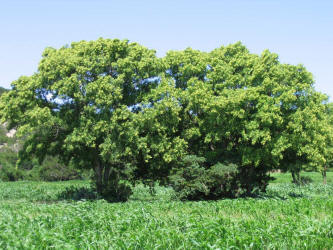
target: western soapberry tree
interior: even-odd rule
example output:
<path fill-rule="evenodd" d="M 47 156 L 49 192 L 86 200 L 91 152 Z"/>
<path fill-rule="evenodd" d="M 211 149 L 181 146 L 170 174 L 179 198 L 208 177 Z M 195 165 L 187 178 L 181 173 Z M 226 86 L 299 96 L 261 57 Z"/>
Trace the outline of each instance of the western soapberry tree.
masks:
<path fill-rule="evenodd" d="M 155 55 L 155 51 L 146 48 L 136 43 L 130 43 L 126 40 L 99 39 L 95 41 L 80 41 L 59 49 L 47 48 L 43 53 L 37 72 L 32 77 L 22 77 L 12 83 L 12 90 L 2 97 L 0 106 L 2 119 L 9 122 L 9 127 L 17 127 L 19 135 L 26 137 L 24 146 L 21 152 L 21 157 L 36 156 L 41 160 L 47 155 L 59 155 L 64 162 L 74 165 L 79 168 L 93 168 L 97 192 L 109 200 L 126 200 L 131 190 L 124 184 L 119 182 L 126 168 L 126 161 L 130 161 L 133 155 L 129 147 L 125 147 L 122 142 L 130 143 L 132 138 L 136 133 L 132 125 L 132 116 L 136 111 L 137 105 L 156 83 L 156 76 L 159 72 L 160 62 Z"/>
<path fill-rule="evenodd" d="M 13 82 L 11 91 L 1 96 L 0 107 L 2 121 L 7 121 L 10 128 L 17 128 L 19 136 L 24 137 L 24 144 L 19 158 L 37 157 L 42 161 L 46 155 L 58 155 L 64 163 L 80 168 L 93 169 L 95 186 L 98 193 L 110 201 L 125 201 L 131 193 L 128 181 L 140 180 L 151 184 L 157 180 L 162 184 L 171 183 L 182 199 L 214 199 L 250 195 L 257 190 L 265 191 L 269 180 L 269 171 L 277 168 L 292 172 L 295 180 L 299 179 L 298 173 L 306 165 L 321 171 L 330 159 L 332 140 L 332 120 L 328 115 L 327 97 L 315 91 L 312 75 L 301 65 L 280 64 L 277 55 L 266 50 L 260 55 L 252 54 L 240 43 L 218 48 L 208 53 L 195 50 L 189 48 L 183 51 L 171 51 L 163 58 L 157 58 L 154 51 L 135 43 L 113 39 L 100 39 L 91 42 L 81 41 L 59 49 L 46 48 L 37 72 L 30 77 L 24 76 Z"/>

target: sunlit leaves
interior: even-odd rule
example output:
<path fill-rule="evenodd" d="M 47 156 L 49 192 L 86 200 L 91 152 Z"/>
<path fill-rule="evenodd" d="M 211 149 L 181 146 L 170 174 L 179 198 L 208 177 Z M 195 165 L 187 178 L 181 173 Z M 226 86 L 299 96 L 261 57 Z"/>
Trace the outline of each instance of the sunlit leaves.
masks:
<path fill-rule="evenodd" d="M 326 96 L 314 91 L 312 75 L 301 65 L 280 64 L 278 55 L 266 50 L 259 55 L 251 54 L 247 48 L 239 42 L 207 52 L 203 52 L 189 48 L 182 51 L 169 51 L 164 58 L 156 58 L 155 51 L 125 40 L 99 39 L 95 41 L 80 41 L 58 49 L 46 48 L 36 73 L 30 77 L 22 77 L 12 83 L 12 90 L 1 97 L 0 108 L 2 121 L 9 121 L 9 127 L 19 127 L 18 134 L 26 138 L 25 148 L 27 155 L 59 154 L 65 162 L 76 163 L 82 167 L 91 168 L 98 160 L 103 165 L 121 169 L 126 165 L 131 165 L 135 174 L 134 179 L 166 179 L 171 169 L 187 154 L 205 157 L 209 165 L 231 160 L 244 167 L 261 167 L 268 171 L 274 168 L 290 169 L 305 164 L 320 168 L 327 163 L 332 147 L 332 122 L 327 115 Z"/>

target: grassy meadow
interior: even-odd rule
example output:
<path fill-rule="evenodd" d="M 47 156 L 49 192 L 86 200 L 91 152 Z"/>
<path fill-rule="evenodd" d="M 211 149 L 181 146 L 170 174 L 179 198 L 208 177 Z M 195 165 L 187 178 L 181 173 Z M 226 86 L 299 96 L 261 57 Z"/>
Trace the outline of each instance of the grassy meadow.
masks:
<path fill-rule="evenodd" d="M 236 199 L 228 199 L 217 201 L 183 202 L 175 200 L 171 189 L 158 187 L 156 196 L 151 196 L 148 189 L 142 186 L 137 186 L 129 202 L 123 203 L 108 203 L 100 199 L 76 201 L 65 195 L 69 187 L 89 187 L 89 183 L 84 181 L 52 182 L 0 182 L 0 249 L 137 249 L 327 249 L 333 249 L 333 172 L 329 172 L 326 186 L 321 184 L 321 176 L 317 173 L 303 173 L 315 181 L 307 186 L 296 186 L 292 184 L 290 174 L 273 174 L 277 179 L 270 184 L 268 192 L 256 198 Z"/>

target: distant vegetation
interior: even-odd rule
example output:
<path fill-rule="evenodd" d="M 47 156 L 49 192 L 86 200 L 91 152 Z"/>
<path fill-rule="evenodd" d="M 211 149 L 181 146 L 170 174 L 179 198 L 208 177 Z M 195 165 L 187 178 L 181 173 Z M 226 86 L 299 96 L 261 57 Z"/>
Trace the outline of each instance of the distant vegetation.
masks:
<path fill-rule="evenodd" d="M 4 93 L 8 91 L 8 90 L 2 87 L 0 87 L 0 96 Z"/>
<path fill-rule="evenodd" d="M 22 146 L 22 140 L 15 137 L 6 137 L 7 131 L 4 125 L 0 125 L 0 180 L 5 181 L 31 180 L 38 181 L 56 181 L 78 179 L 86 178 L 90 175 L 87 171 L 83 172 L 75 169 L 71 167 L 68 167 L 58 162 L 57 157 L 47 156 L 42 162 L 38 162 L 38 159 L 34 158 L 27 160 L 21 161 L 19 166 L 16 165 L 19 159 L 18 151 Z"/>
<path fill-rule="evenodd" d="M 76 178 L 78 173 L 93 171 L 92 178 L 96 192 L 109 201 L 126 201 L 132 193 L 134 184 L 142 182 L 150 187 L 153 194 L 155 183 L 173 187 L 180 200 L 202 200 L 252 196 L 265 191 L 271 178 L 270 173 L 276 170 L 292 173 L 293 181 L 300 185 L 303 181 L 299 173 L 303 170 L 318 170 L 325 176 L 332 159 L 332 107 L 326 96 L 315 91 L 312 75 L 301 65 L 280 64 L 277 55 L 266 50 L 261 55 L 251 54 L 241 42 L 218 48 L 208 53 L 188 48 L 183 51 L 171 51 L 163 58 L 156 58 L 155 51 L 125 40 L 100 39 L 96 41 L 81 41 L 59 49 L 45 48 L 37 73 L 29 77 L 24 76 L 13 82 L 11 90 L 0 98 L 0 118 L 8 123 L 8 128 L 17 128 L 21 144 L 18 160 L 15 167 L 16 172 L 35 161 L 42 166 L 45 159 L 52 159 L 53 164 L 44 166 L 40 173 L 57 172 Z"/>
<path fill-rule="evenodd" d="M 16 166 L 19 159 L 18 151 L 22 146 L 23 140 L 16 137 L 14 132 L 13 137 L 7 137 L 8 131 L 5 124 L 0 124 L 0 181 L 15 181 L 22 180 L 45 181 L 62 181 L 67 180 L 88 178 L 90 172 L 86 171 L 84 172 L 76 170 L 72 167 L 68 167 L 63 164 L 60 164 L 56 157 L 48 156 L 40 163 L 35 157 L 21 162 L 19 167 Z M 0 87 L 0 95 L 10 90 L 8 90 Z"/>

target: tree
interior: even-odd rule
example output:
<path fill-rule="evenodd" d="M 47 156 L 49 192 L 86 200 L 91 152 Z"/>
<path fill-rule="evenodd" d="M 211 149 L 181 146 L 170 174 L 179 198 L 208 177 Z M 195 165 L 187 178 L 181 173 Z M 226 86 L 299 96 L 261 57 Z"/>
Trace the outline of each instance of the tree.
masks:
<path fill-rule="evenodd" d="M 301 65 L 294 66 L 280 63 L 277 55 L 266 50 L 260 55 L 252 54 L 240 43 L 218 48 L 208 53 L 195 50 L 189 48 L 183 51 L 169 51 L 164 59 L 157 59 L 154 51 L 127 41 L 100 39 L 92 42 L 81 41 L 60 49 L 46 48 L 36 74 L 30 77 L 22 77 L 12 83 L 12 90 L 2 96 L 0 100 L 0 115 L 3 121 L 8 121 L 9 128 L 18 127 L 18 136 L 25 136 L 25 142 L 19 158 L 37 157 L 41 162 L 46 155 L 58 156 L 65 163 L 80 168 L 93 169 L 97 192 L 110 201 L 127 199 L 131 191 L 124 179 L 133 182 L 140 180 L 147 184 L 152 184 L 158 180 L 162 184 L 172 183 L 184 198 L 216 199 L 226 196 L 230 197 L 249 195 L 258 190 L 265 191 L 270 179 L 269 172 L 277 168 L 292 172 L 296 181 L 302 168 L 306 165 L 321 170 L 330 158 L 332 127 L 328 118 L 327 97 L 314 90 L 312 75 Z M 192 197 L 186 197 L 189 191 Z"/>
<path fill-rule="evenodd" d="M 136 133 L 132 119 L 145 95 L 157 84 L 157 77 L 160 70 L 160 60 L 156 58 L 155 52 L 135 43 L 130 43 L 126 40 L 99 39 L 91 42 L 82 41 L 73 43 L 69 46 L 58 49 L 50 48 L 45 49 L 37 73 L 30 77 L 22 77 L 12 83 L 12 90 L 1 97 L 0 107 L 2 120 L 9 121 L 9 128 L 18 127 L 18 135 L 26 137 L 23 149 L 20 154 L 21 159 L 35 156 L 42 161 L 46 155 L 58 155 L 62 161 L 80 168 L 92 168 L 95 174 L 94 178 L 97 192 L 109 200 L 126 200 L 130 192 L 128 187 L 120 181 L 122 177 L 126 172 L 127 163 L 134 157 L 130 147 L 125 147 Z"/>
<path fill-rule="evenodd" d="M 188 154 L 206 158 L 207 169 L 223 161 L 232 162 L 239 166 L 239 179 L 248 195 L 255 189 L 265 190 L 269 179 L 268 172 L 273 169 L 283 168 L 297 174 L 304 164 L 310 165 L 317 169 L 324 165 L 325 159 L 325 153 L 322 146 L 326 144 L 326 137 L 329 127 L 326 122 L 324 113 L 326 96 L 314 91 L 312 75 L 301 65 L 294 66 L 280 63 L 277 55 L 266 50 L 260 56 L 251 54 L 240 42 L 232 45 L 216 49 L 209 53 L 202 53 L 188 49 L 182 52 L 169 53 L 165 59 L 168 66 L 166 72 L 175 82 L 174 88 L 181 89 L 178 100 L 183 110 L 182 125 L 179 132 L 189 145 Z"/>

